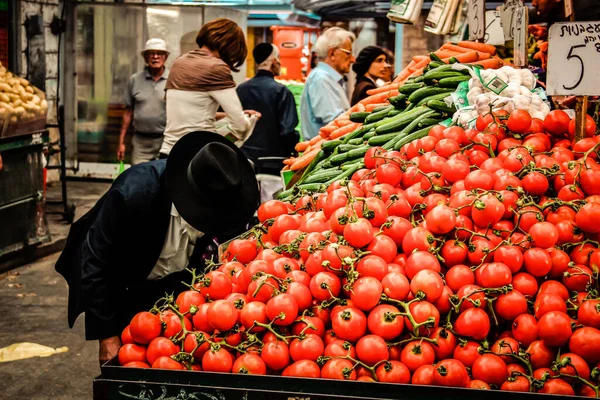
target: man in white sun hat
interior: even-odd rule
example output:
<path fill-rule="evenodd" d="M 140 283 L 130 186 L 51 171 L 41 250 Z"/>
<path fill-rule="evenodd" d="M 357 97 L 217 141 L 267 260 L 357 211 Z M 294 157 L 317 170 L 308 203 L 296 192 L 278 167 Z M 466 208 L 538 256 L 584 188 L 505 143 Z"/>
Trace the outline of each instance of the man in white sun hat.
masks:
<path fill-rule="evenodd" d="M 165 41 L 157 38 L 152 38 L 147 41 L 144 49 L 141 54 L 145 61 L 146 65 L 145 69 L 131 76 L 129 80 L 124 100 L 127 109 L 123 116 L 121 128 L 119 146 L 117 152 L 117 160 L 123 160 L 125 156 L 125 138 L 131 124 L 133 123 L 132 153 L 131 160 L 132 165 L 157 159 L 162 142 L 166 121 L 165 87 L 168 76 L 168 69 L 164 66 L 169 54 Z"/>

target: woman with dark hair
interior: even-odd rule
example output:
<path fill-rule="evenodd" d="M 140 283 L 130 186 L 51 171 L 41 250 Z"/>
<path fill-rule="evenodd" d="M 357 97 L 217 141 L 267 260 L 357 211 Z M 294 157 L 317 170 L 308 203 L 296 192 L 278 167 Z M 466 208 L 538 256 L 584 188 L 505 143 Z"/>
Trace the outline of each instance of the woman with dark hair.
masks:
<path fill-rule="evenodd" d="M 388 70 L 390 66 L 387 60 L 386 52 L 382 48 L 375 46 L 368 46 L 361 51 L 352 67 L 353 70 L 356 74 L 356 83 L 351 100 L 351 106 L 368 96 L 367 91 L 377 87 L 376 81 L 379 79 L 387 80 L 389 74 Z"/>
<path fill-rule="evenodd" d="M 233 79 L 232 71 L 237 72 L 244 62 L 248 52 L 243 31 L 235 22 L 224 18 L 219 18 L 204 25 L 199 32 L 196 39 L 199 48 L 182 55 L 172 65 L 166 85 L 166 108 L 167 118 L 163 144 L 160 151 L 161 158 L 166 158 L 174 144 L 184 135 L 193 131 L 209 131 L 216 132 L 217 111 L 220 105 L 224 112 L 220 117 L 228 116 L 230 122 L 227 129 L 237 140 L 243 140 L 247 135 L 252 124 L 249 116 L 254 115 L 260 117 L 260 113 L 250 110 L 243 110 L 235 89 L 236 85 Z"/>

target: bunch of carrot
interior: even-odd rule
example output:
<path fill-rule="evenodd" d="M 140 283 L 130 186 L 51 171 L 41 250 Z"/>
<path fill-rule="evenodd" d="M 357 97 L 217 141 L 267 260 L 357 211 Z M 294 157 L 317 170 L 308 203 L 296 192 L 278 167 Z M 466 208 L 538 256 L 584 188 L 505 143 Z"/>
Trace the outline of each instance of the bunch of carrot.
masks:
<path fill-rule="evenodd" d="M 414 56 L 412 60 L 404 70 L 390 83 L 381 87 L 368 91 L 369 96 L 352 107 L 346 112 L 325 126 L 320 129 L 319 135 L 307 141 L 298 143 L 294 149 L 303 155 L 297 158 L 292 157 L 284 161 L 285 166 L 284 170 L 288 169 L 295 171 L 303 169 L 312 161 L 319 151 L 322 143 L 329 140 L 335 140 L 358 129 L 363 124 L 350 122 L 350 114 L 357 112 L 369 112 L 378 107 L 389 104 L 388 99 L 399 94 L 398 88 L 410 78 L 422 75 L 424 70 L 431 61 L 431 56 Z M 451 61 L 474 65 L 479 65 L 486 69 L 496 69 L 503 66 L 503 60 L 495 56 L 496 48 L 492 45 L 467 41 L 462 41 L 456 44 L 448 42 L 433 54 L 447 63 Z"/>

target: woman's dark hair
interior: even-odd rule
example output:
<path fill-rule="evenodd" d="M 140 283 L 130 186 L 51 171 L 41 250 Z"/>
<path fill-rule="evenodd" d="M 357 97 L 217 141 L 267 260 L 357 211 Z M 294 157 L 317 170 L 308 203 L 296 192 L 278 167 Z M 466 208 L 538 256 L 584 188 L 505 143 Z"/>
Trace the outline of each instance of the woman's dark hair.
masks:
<path fill-rule="evenodd" d="M 202 27 L 197 36 L 196 41 L 199 47 L 207 46 L 211 51 L 217 51 L 220 57 L 230 68 L 233 72 L 238 72 L 241 65 L 245 62 L 248 52 L 243 31 L 236 23 L 228 19 L 222 18 L 217 19 L 207 23 Z"/>

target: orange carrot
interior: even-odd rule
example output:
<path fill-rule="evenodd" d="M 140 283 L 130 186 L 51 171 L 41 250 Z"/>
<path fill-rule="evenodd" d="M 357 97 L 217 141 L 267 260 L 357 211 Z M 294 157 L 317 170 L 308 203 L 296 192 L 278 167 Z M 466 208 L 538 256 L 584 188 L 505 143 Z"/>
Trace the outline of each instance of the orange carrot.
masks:
<path fill-rule="evenodd" d="M 457 45 L 463 47 L 467 48 L 481 52 L 490 53 L 488 54 L 495 55 L 496 53 L 496 49 L 494 46 L 487 44 L 475 42 L 467 41 L 460 41 Z"/>
<path fill-rule="evenodd" d="M 360 101 L 361 104 L 362 102 L 365 106 L 369 104 L 380 103 L 385 101 L 389 98 L 398 95 L 399 93 L 397 89 L 389 91 L 380 93 L 370 96 Z"/>
<path fill-rule="evenodd" d="M 342 127 L 331 133 L 329 139 L 334 140 L 356 130 L 360 125 L 360 123 L 352 123 L 349 125 L 345 125 L 347 126 Z"/>
<path fill-rule="evenodd" d="M 378 103 L 370 104 L 366 105 L 366 107 L 365 111 L 370 112 L 379 107 L 386 106 L 390 104 L 386 102 L 382 103 Z"/>
<path fill-rule="evenodd" d="M 401 71 L 401 73 L 394 79 L 393 83 L 397 84 L 398 83 L 401 81 L 405 80 L 406 78 L 410 76 L 412 69 L 408 68 Z"/>
<path fill-rule="evenodd" d="M 442 46 L 442 49 L 453 51 L 457 53 L 467 53 L 473 50 L 471 49 L 453 44 L 451 43 L 447 43 Z"/>
<path fill-rule="evenodd" d="M 435 51 L 434 54 L 443 59 L 453 57 L 455 57 L 463 53 L 453 51 L 449 50 L 437 50 L 439 51 Z"/>
<path fill-rule="evenodd" d="M 390 83 L 380 87 L 366 91 L 368 95 L 373 95 L 387 91 L 390 91 L 398 88 L 398 84 L 396 83 Z"/>
<path fill-rule="evenodd" d="M 453 57 L 452 58 L 456 59 L 458 62 L 465 63 L 473 62 L 490 58 L 490 54 L 488 53 L 481 53 L 476 51 L 472 51 L 468 53 L 463 53 Z M 450 60 L 450 58 L 446 58 L 445 57 L 444 62 L 446 62 Z"/>
<path fill-rule="evenodd" d="M 337 119 L 335 120 L 335 124 L 340 128 L 353 123 L 354 122 L 350 121 L 348 116 L 342 115 L 344 116 L 341 116 Z"/>
<path fill-rule="evenodd" d="M 423 60 L 416 63 L 412 68 L 413 70 L 425 68 L 429 63 L 430 62 L 430 58 L 428 56 L 427 58 Z"/>
<path fill-rule="evenodd" d="M 311 151 L 306 153 L 305 153 L 300 157 L 298 157 L 290 167 L 290 170 L 295 171 L 299 170 L 308 166 L 320 150 L 320 148 L 316 148 Z"/>
<path fill-rule="evenodd" d="M 416 63 L 421 62 L 425 60 L 430 61 L 430 57 L 428 56 L 417 55 L 412 58 L 412 60 Z"/>
<path fill-rule="evenodd" d="M 321 128 L 320 127 L 320 132 L 322 132 L 326 133 L 327 136 L 336 129 L 338 128 L 335 124 L 331 123 L 327 125 Z"/>
<path fill-rule="evenodd" d="M 493 57 L 486 60 L 483 60 L 470 63 L 468 64 L 475 65 L 479 65 L 483 67 L 485 69 L 497 69 L 503 66 L 504 64 L 503 60 L 497 57 Z"/>
<path fill-rule="evenodd" d="M 300 142 L 296 144 L 295 149 L 298 152 L 304 152 L 309 145 L 309 142 L 307 141 L 303 141 L 305 142 Z"/>
<path fill-rule="evenodd" d="M 287 159 L 282 162 L 286 165 L 292 165 L 294 162 L 296 158 L 295 157 L 291 157 Z"/>
<path fill-rule="evenodd" d="M 327 139 L 329 136 L 331 134 L 325 131 L 319 131 L 319 136 L 325 139 Z"/>
<path fill-rule="evenodd" d="M 313 146 L 320 141 L 324 140 L 318 135 L 309 140 L 309 145 Z"/>
<path fill-rule="evenodd" d="M 361 112 L 365 111 L 365 106 L 363 104 L 359 103 L 358 103 L 354 106 L 356 107 L 356 111 L 351 111 L 354 112 Z"/>
<path fill-rule="evenodd" d="M 411 73 L 407 79 L 411 77 L 419 76 L 423 74 L 423 72 L 424 68 L 420 68 Z"/>

